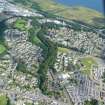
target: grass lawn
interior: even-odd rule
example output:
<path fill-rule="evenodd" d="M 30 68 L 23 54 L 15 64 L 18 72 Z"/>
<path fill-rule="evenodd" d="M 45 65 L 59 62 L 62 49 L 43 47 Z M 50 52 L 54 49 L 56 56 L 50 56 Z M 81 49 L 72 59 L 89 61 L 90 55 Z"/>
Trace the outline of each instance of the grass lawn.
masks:
<path fill-rule="evenodd" d="M 14 22 L 14 27 L 19 29 L 20 30 L 24 31 L 25 30 L 27 29 L 26 25 L 27 27 L 27 21 L 26 21 L 23 19 L 17 19 L 15 23 Z"/>
<path fill-rule="evenodd" d="M 64 53 L 68 53 L 69 51 L 69 49 L 60 47 L 58 47 L 58 51 Z"/>
<path fill-rule="evenodd" d="M 4 95 L 5 96 L 1 95 L 3 96 L 0 96 L 0 105 L 7 105 L 8 98 Z"/>
<path fill-rule="evenodd" d="M 81 71 L 85 74 L 89 75 L 91 71 L 90 72 L 92 65 L 97 64 L 92 57 L 86 57 L 81 59 L 80 58 L 81 63 L 83 66 L 83 71 Z"/>
<path fill-rule="evenodd" d="M 6 51 L 6 49 L 1 43 L 0 45 L 0 54 L 1 54 Z"/>

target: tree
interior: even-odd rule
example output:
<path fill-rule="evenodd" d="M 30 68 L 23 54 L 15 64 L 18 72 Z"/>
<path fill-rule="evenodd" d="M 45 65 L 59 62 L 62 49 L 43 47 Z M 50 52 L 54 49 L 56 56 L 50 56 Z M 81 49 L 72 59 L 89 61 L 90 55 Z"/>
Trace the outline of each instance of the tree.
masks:
<path fill-rule="evenodd" d="M 91 99 L 91 101 L 86 100 L 84 104 L 85 105 L 98 105 L 98 101 L 95 99 Z"/>

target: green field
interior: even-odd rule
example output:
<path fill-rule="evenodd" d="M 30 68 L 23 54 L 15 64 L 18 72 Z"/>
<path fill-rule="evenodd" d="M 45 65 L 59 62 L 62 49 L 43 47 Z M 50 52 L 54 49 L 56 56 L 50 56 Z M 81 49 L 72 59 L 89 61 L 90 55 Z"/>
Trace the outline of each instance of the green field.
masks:
<path fill-rule="evenodd" d="M 58 47 L 58 52 L 67 53 L 69 52 L 69 49 L 60 47 Z"/>
<path fill-rule="evenodd" d="M 27 22 L 23 19 L 17 19 L 15 23 L 14 22 L 14 27 L 18 29 L 23 31 L 27 29 L 26 25 L 27 27 Z"/>
<path fill-rule="evenodd" d="M 80 60 L 82 65 L 83 65 L 83 68 L 82 71 L 83 69 L 82 73 L 89 75 L 90 74 L 92 65 L 93 65 L 97 64 L 92 57 L 86 57 L 84 58 L 83 58 Z"/>
<path fill-rule="evenodd" d="M 0 43 L 0 54 L 4 53 L 6 50 L 6 48 L 2 45 Z"/>
<path fill-rule="evenodd" d="M 1 97 L 0 95 L 0 105 L 7 105 L 7 101 L 8 101 L 7 97 L 2 95 Z"/>

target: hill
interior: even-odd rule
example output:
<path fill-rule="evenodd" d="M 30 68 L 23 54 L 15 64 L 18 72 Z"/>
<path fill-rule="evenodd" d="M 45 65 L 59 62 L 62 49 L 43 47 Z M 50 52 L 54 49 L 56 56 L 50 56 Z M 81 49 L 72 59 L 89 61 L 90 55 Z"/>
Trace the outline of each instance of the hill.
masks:
<path fill-rule="evenodd" d="M 21 0 L 20 2 L 23 3 L 27 4 L 28 7 L 37 8 L 41 7 L 40 8 L 40 9 L 51 14 L 57 15 L 58 16 L 63 17 L 68 20 L 75 20 L 82 21 L 82 22 L 90 24 L 95 26 L 102 27 L 104 26 L 104 22 L 105 22 L 104 16 L 100 13 L 96 11 L 89 8 L 81 7 L 71 7 L 63 5 L 59 3 L 57 3 L 53 0 Z M 18 0 L 14 0 L 14 1 L 18 1 L 19 3 L 19 1 Z"/>

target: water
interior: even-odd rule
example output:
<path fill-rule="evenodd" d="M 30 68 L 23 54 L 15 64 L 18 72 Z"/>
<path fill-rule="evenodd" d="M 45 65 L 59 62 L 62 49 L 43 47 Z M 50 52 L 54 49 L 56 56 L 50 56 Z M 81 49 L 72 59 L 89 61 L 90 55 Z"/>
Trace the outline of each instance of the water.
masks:
<path fill-rule="evenodd" d="M 81 6 L 90 8 L 102 13 L 104 13 L 103 4 L 103 0 L 56 0 L 57 2 L 70 6 Z"/>

